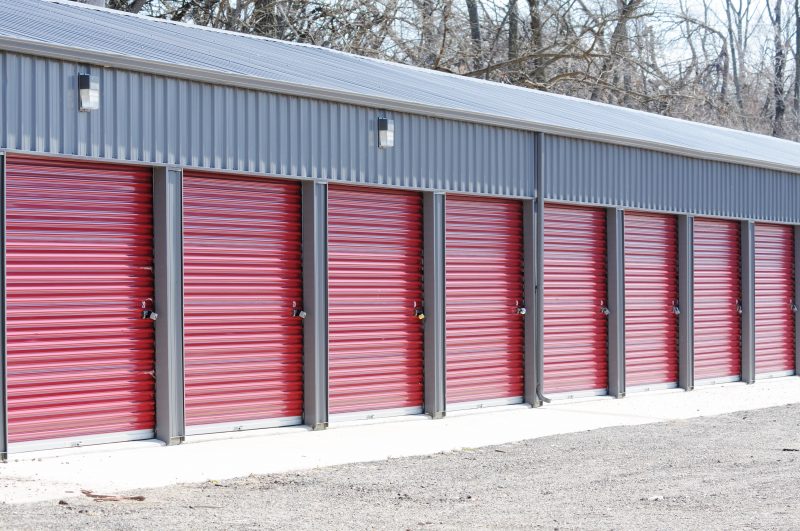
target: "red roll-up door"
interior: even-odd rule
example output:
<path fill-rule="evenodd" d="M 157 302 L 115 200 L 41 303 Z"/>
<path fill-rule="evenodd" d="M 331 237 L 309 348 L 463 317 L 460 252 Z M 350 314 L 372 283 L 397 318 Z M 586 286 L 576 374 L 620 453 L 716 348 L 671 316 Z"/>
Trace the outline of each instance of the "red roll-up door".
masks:
<path fill-rule="evenodd" d="M 446 202 L 446 393 L 448 403 L 485 401 L 521 398 L 523 393 L 523 318 L 517 310 L 523 306 L 523 270 L 522 207 L 520 201 L 448 196 Z"/>
<path fill-rule="evenodd" d="M 409 411 L 421 407 L 423 399 L 422 321 L 415 316 L 415 307 L 422 308 L 422 197 L 416 193 L 331 185 L 328 196 L 329 310 L 329 410 L 331 414 L 393 410 Z"/>
<path fill-rule="evenodd" d="M 607 334 L 607 319 L 600 309 L 607 304 L 606 233 L 606 212 L 601 209 L 545 204 L 544 225 L 544 387 L 545 393 L 600 392 L 607 390 L 608 375 Z"/>
<path fill-rule="evenodd" d="M 677 345 L 678 339 L 677 316 L 674 310 L 677 304 L 678 288 L 677 224 L 675 216 L 626 212 L 624 228 L 625 248 L 625 360 L 626 387 L 646 385 L 676 383 L 678 376 L 678 362 Z"/>
<path fill-rule="evenodd" d="M 188 432 L 231 430 L 300 422 L 302 413 L 302 319 L 293 316 L 293 309 L 302 310 L 301 195 L 299 183 L 246 177 L 185 172 L 183 186 L 185 365 L 185 413 Z"/>
<path fill-rule="evenodd" d="M 795 371 L 794 341 L 795 337 L 793 306 L 794 300 L 794 228 L 791 226 L 756 223 L 755 228 L 755 356 L 756 374 L 764 374 Z"/>
<path fill-rule="evenodd" d="M 719 378 L 734 379 L 741 375 L 741 319 L 738 308 L 741 303 L 740 262 L 740 223 L 735 221 L 696 219 L 694 225 L 694 350 L 695 381 Z"/>
<path fill-rule="evenodd" d="M 143 305 L 152 309 L 153 286 L 152 225 L 152 175 L 149 169 L 117 165 L 9 156 L 7 168 L 7 182 L 8 429 L 10 443 L 79 438 L 85 443 L 151 437 L 154 426 L 154 331 L 152 321 L 142 318 Z M 69 443 L 52 441 L 56 446 Z"/>

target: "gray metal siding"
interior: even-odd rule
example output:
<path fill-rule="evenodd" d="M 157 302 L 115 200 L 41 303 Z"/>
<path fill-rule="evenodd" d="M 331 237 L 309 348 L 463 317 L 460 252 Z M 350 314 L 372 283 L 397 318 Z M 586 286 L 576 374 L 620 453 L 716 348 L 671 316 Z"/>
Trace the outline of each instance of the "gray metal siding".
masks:
<path fill-rule="evenodd" d="M 0 54 L 0 71 L 3 75 L 0 111 L 0 148 L 147 163 L 152 163 L 411 188 L 522 197 L 534 197 L 533 162 L 533 133 L 496 127 L 381 110 L 176 79 L 108 68 L 90 68 L 101 80 L 101 109 L 90 113 L 79 113 L 76 74 L 90 70 L 86 65 L 5 52 Z M 395 148 L 377 148 L 376 119 L 383 114 L 395 120 Z"/>
<path fill-rule="evenodd" d="M 743 219 L 766 220 L 788 223 L 800 223 L 800 177 L 790 173 L 697 159 L 641 149 L 546 135 L 543 148 L 544 178 L 544 197 L 550 200 L 637 209 Z"/>
<path fill-rule="evenodd" d="M 415 114 L 547 133 L 686 155 L 800 173 L 800 151 L 794 142 L 661 116 L 654 114 L 524 88 L 357 56 L 321 47 L 257 37 L 86 6 L 66 0 L 0 0 L 0 48 L 19 53 L 106 65 L 115 68 L 221 85 L 245 88 Z"/>

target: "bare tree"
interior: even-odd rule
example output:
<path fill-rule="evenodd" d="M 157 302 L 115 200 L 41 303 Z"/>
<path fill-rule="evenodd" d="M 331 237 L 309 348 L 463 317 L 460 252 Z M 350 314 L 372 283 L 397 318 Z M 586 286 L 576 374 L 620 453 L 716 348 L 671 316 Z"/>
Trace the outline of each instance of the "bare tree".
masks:
<path fill-rule="evenodd" d="M 652 112 L 791 138 L 800 138 L 800 0 L 680 0 L 674 3 L 651 0 L 379 0 L 108 0 L 108 6 L 124 11 L 298 42 L 305 42 L 367 56 L 637 108 Z"/>

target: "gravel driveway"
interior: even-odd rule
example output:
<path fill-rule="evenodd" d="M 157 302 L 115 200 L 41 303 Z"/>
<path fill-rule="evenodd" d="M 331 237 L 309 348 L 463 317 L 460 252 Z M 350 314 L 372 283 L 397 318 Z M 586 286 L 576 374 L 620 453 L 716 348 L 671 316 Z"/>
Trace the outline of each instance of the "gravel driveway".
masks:
<path fill-rule="evenodd" d="M 517 529 L 521 528 L 662 529 L 686 528 L 703 529 L 800 529 L 800 405 L 795 405 L 668 423 L 614 428 L 550 437 L 496 447 L 372 463 L 342 466 L 299 473 L 250 477 L 234 480 L 137 491 L 128 494 L 144 496 L 144 501 L 98 501 L 82 496 L 54 502 L 0 506 L 0 529 L 152 529 L 157 528 L 216 529 L 292 528 L 297 529 Z"/>

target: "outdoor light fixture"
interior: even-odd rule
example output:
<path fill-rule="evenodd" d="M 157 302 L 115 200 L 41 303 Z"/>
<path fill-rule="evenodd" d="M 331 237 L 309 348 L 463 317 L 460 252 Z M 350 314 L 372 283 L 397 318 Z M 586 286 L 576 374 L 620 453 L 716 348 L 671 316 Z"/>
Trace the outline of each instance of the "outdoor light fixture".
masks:
<path fill-rule="evenodd" d="M 86 112 L 100 109 L 100 86 L 98 77 L 87 74 L 78 74 L 79 101 L 79 111 Z"/>
<path fill-rule="evenodd" d="M 381 148 L 388 148 L 394 146 L 394 121 L 387 118 L 378 118 L 379 146 Z"/>

